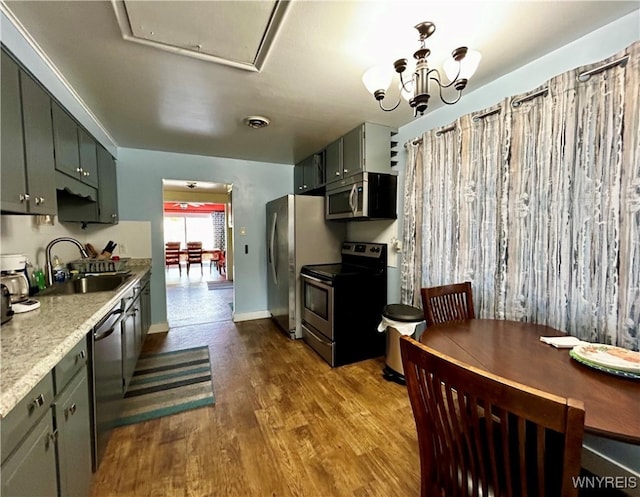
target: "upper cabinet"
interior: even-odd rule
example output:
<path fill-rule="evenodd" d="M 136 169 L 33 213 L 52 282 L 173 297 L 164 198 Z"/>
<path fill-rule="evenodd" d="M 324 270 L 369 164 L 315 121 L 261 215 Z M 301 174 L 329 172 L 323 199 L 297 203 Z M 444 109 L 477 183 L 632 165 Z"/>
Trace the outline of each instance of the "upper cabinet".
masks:
<path fill-rule="evenodd" d="M 342 156 L 343 139 L 341 136 L 340 138 L 328 145 L 325 150 L 326 183 L 328 183 L 342 178 L 343 171 L 342 162 Z"/>
<path fill-rule="evenodd" d="M 34 214 L 56 214 L 57 210 L 54 175 L 54 155 L 52 133 L 50 98 L 43 88 L 19 67 L 15 61 L 2 50 L 1 81 L 2 90 L 1 101 L 1 123 L 2 147 L 1 158 L 2 166 L 0 172 L 1 196 L 0 206 L 3 212 Z"/>
<path fill-rule="evenodd" d="M 57 215 L 60 221 L 110 223 L 118 223 L 115 161 L 113 157 L 39 84 L 3 46 L 1 53 L 1 157 L 0 180 L 0 209 L 5 213 Z"/>
<path fill-rule="evenodd" d="M 116 173 L 116 167 L 115 160 L 107 150 L 98 144 L 97 149 L 99 184 L 100 185 L 98 199 L 99 222 L 103 223 L 118 224 L 118 215 Z"/>
<path fill-rule="evenodd" d="M 325 184 L 324 171 L 324 159 L 322 153 L 317 153 L 308 157 L 296 165 L 294 171 L 294 193 L 299 194 L 312 192 Z"/>
<path fill-rule="evenodd" d="M 97 156 L 97 148 L 95 139 L 79 126 L 74 119 L 61 108 L 58 104 L 54 102 L 52 111 L 55 151 L 55 168 L 60 171 L 92 187 L 98 187 Z"/>
<path fill-rule="evenodd" d="M 342 179 L 362 172 L 391 173 L 391 167 L 397 164 L 395 159 L 397 143 L 392 138 L 397 134 L 397 130 L 387 126 L 371 123 L 363 123 L 343 136 L 342 147 Z"/>

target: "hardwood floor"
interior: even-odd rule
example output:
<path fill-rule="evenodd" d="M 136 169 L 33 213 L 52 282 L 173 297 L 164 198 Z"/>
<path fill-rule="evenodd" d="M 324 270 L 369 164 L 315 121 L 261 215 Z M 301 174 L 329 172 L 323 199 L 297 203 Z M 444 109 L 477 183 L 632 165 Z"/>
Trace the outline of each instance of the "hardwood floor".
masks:
<path fill-rule="evenodd" d="M 216 405 L 117 429 L 113 434 L 98 472 L 94 476 L 91 497 L 133 496 L 137 497 L 264 496 L 347 497 L 415 497 L 419 495 L 419 463 L 415 427 L 405 387 L 385 381 L 380 374 L 385 361 L 381 358 L 332 369 L 301 341 L 290 341 L 269 319 L 236 323 L 230 321 L 177 328 L 166 334 L 149 335 L 142 352 L 157 352 L 208 344 L 210 350 Z"/>

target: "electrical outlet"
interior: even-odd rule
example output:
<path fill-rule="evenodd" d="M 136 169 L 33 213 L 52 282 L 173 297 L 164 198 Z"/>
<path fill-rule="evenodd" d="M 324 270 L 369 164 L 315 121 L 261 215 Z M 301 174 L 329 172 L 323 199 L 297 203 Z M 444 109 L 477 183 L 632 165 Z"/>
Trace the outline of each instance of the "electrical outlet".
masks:
<path fill-rule="evenodd" d="M 245 236 L 246 234 L 246 227 L 240 227 L 240 234 L 241 236 Z"/>
<path fill-rule="evenodd" d="M 123 255 L 127 254 L 127 248 L 125 244 L 119 244 L 120 252 L 121 255 Z"/>

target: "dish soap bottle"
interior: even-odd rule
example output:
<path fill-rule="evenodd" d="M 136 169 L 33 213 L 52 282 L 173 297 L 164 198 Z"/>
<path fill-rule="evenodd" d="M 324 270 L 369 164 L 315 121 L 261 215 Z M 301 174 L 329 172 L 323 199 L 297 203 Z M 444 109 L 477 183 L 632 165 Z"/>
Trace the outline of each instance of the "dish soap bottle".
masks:
<path fill-rule="evenodd" d="M 66 272 L 64 266 L 56 254 L 53 259 L 53 281 L 56 283 L 63 283 L 66 278 Z"/>

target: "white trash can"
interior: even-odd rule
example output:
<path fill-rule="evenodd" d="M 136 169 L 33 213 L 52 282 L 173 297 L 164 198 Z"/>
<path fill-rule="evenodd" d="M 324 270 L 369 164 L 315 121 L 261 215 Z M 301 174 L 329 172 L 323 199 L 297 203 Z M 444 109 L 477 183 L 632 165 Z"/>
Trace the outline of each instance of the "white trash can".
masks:
<path fill-rule="evenodd" d="M 422 309 L 403 304 L 391 304 L 384 307 L 381 322 L 378 327 L 378 331 L 387 331 L 386 344 L 385 366 L 383 370 L 383 374 L 384 378 L 390 381 L 394 381 L 403 385 L 406 384 L 405 380 L 400 348 L 400 335 L 411 336 L 418 341 L 426 326 Z"/>

